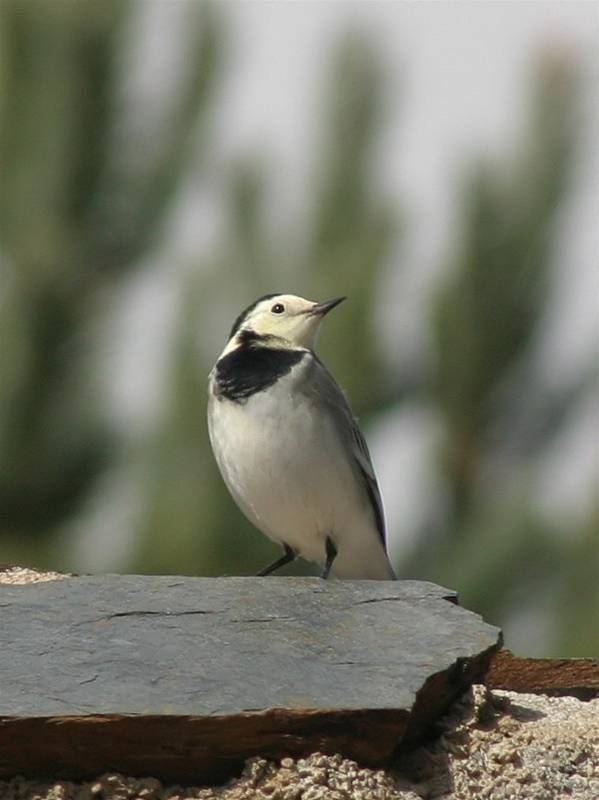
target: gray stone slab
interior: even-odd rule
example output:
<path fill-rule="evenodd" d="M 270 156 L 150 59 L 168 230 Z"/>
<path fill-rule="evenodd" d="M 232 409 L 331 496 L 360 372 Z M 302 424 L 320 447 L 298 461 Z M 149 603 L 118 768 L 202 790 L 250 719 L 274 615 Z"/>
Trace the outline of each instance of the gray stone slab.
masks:
<path fill-rule="evenodd" d="M 453 592 L 426 582 L 344 582 L 305 578 L 190 578 L 143 576 L 89 576 L 23 586 L 0 586 L 0 776 L 24 769 L 24 748 L 36 741 L 37 772 L 51 769 L 54 761 L 74 777 L 103 771 L 102 758 L 109 758 L 112 767 L 139 772 L 151 764 L 153 775 L 202 778 L 229 773 L 241 758 L 260 752 L 277 755 L 306 753 L 312 748 L 339 752 L 375 764 L 390 760 L 400 744 L 419 739 L 454 697 L 482 675 L 500 639 L 500 632 L 457 604 Z M 165 770 L 155 766 L 169 752 Z M 144 746 L 144 753 L 137 752 L 132 737 Z M 120 753 L 110 751 L 111 737 Z"/>

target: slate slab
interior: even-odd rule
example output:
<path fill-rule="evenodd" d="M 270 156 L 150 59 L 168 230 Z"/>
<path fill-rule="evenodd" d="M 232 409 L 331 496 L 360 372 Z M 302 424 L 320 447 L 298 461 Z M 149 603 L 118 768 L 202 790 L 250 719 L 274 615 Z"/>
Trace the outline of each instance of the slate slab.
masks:
<path fill-rule="evenodd" d="M 599 697 L 599 660 L 590 658 L 561 659 L 549 658 L 529 658 L 516 656 L 511 651 L 504 649 L 494 653 L 484 682 L 489 688 L 553 696 L 572 696 L 582 700 L 588 700 Z"/>
<path fill-rule="evenodd" d="M 457 604 L 453 592 L 426 582 L 323 581 L 316 578 L 190 578 L 143 576 L 87 576 L 25 586 L 0 586 L 0 778 L 19 774 L 85 778 L 111 769 L 130 774 L 151 774 L 164 780 L 216 781 L 233 774 L 248 756 L 259 754 L 273 758 L 304 755 L 314 751 L 342 754 L 370 766 L 389 763 L 401 749 L 411 746 L 429 733 L 432 725 L 456 696 L 482 677 L 501 639 L 500 632 Z"/>

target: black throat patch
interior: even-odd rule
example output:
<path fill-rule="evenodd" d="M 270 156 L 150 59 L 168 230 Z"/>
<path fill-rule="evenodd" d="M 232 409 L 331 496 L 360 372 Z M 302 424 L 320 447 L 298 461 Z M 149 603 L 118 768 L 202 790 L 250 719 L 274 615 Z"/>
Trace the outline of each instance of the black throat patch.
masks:
<path fill-rule="evenodd" d="M 265 390 L 289 372 L 306 355 L 306 351 L 282 349 L 268 346 L 268 337 L 261 337 L 249 331 L 242 331 L 241 343 L 236 349 L 219 359 L 216 365 L 215 378 L 215 394 L 235 402 L 243 403 L 254 394 Z"/>

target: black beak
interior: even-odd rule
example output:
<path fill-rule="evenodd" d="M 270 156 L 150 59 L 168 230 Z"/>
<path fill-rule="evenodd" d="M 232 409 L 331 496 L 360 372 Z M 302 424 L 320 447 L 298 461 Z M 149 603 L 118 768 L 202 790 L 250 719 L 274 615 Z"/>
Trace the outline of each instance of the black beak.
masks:
<path fill-rule="evenodd" d="M 324 316 L 335 307 L 348 298 L 342 296 L 318 304 L 312 307 L 309 312 L 311 314 Z"/>

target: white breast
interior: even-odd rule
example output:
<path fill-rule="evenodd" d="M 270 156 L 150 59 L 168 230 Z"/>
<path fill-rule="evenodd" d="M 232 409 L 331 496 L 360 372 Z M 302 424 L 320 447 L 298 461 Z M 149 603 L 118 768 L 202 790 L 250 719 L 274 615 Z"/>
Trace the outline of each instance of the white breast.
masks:
<path fill-rule="evenodd" d="M 209 412 L 210 436 L 215 455 L 225 481 L 235 500 L 249 519 L 273 540 L 287 544 L 311 560 L 322 561 L 324 550 L 323 540 L 345 519 L 355 488 L 355 478 L 344 456 L 335 432 L 329 420 L 316 413 L 310 401 L 303 394 L 293 393 L 293 386 L 303 365 L 299 365 L 265 392 L 256 393 L 243 405 L 225 399 L 211 398 Z"/>
<path fill-rule="evenodd" d="M 291 372 L 265 391 L 254 394 L 242 405 L 210 393 L 208 415 L 210 438 L 217 462 L 228 489 L 247 518 L 275 542 L 287 544 L 304 558 L 323 564 L 325 557 L 325 539 L 331 535 L 340 553 L 333 565 L 333 572 L 341 577 L 361 577 L 388 578 L 390 568 L 376 528 L 370 504 L 331 419 L 315 408 L 308 396 L 293 389 L 307 365 L 301 361 Z"/>

